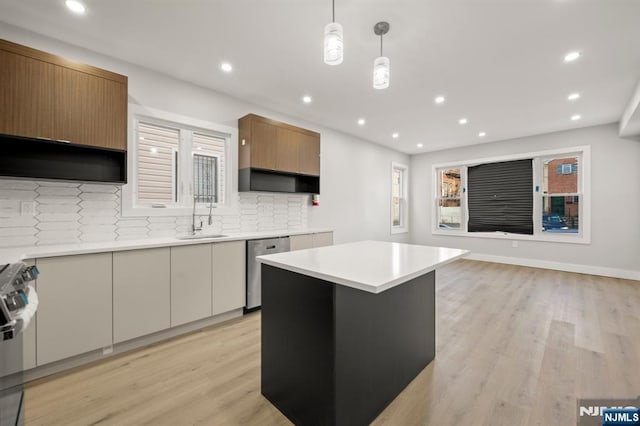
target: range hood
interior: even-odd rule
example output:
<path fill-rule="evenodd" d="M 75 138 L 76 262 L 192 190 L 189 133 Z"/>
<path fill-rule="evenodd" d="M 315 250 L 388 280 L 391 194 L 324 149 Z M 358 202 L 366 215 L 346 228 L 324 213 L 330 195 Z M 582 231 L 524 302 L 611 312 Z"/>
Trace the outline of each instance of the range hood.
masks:
<path fill-rule="evenodd" d="M 127 156 L 126 151 L 115 150 L 43 139 L 34 139 L 0 134 L 0 177 L 11 178 L 75 181 L 85 182 L 125 184 L 127 180 L 126 172 Z"/>

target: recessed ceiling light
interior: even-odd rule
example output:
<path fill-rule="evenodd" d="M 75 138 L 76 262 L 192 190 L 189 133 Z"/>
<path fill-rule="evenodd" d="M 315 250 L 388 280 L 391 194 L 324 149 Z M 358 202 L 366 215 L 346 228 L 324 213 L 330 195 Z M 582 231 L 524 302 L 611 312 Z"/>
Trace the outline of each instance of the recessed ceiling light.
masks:
<path fill-rule="evenodd" d="M 576 60 L 581 57 L 582 53 L 578 51 L 568 52 L 564 57 L 564 62 L 572 62 Z"/>
<path fill-rule="evenodd" d="M 418 143 L 417 146 L 418 148 L 422 148 L 423 146 L 423 144 L 422 143 Z"/>
<path fill-rule="evenodd" d="M 86 12 L 86 8 L 83 4 L 76 0 L 66 0 L 65 3 L 68 9 L 77 14 L 85 14 Z"/>
<path fill-rule="evenodd" d="M 366 121 L 364 118 L 359 118 L 357 122 L 358 124 L 358 125 L 362 126 L 365 125 Z"/>
<path fill-rule="evenodd" d="M 310 96 L 306 95 L 302 97 L 302 99 L 304 103 L 309 103 L 313 100 L 312 99 Z"/>
<path fill-rule="evenodd" d="M 458 121 L 460 125 L 464 125 L 467 124 L 468 121 L 467 118 L 460 118 L 462 119 L 458 119 L 460 120 Z"/>
<path fill-rule="evenodd" d="M 571 101 L 579 99 L 581 97 L 579 93 L 573 93 L 569 95 L 567 99 Z"/>
<path fill-rule="evenodd" d="M 571 120 L 576 121 L 581 119 L 581 115 L 577 114 L 576 114 L 571 117 Z"/>
<path fill-rule="evenodd" d="M 392 138 L 396 139 L 399 138 L 399 133 L 396 132 L 392 134 Z"/>
<path fill-rule="evenodd" d="M 436 104 L 441 104 L 445 102 L 445 97 L 443 96 L 437 96 L 434 100 Z"/>
<path fill-rule="evenodd" d="M 233 69 L 232 65 L 229 63 L 225 62 L 223 63 L 222 63 L 220 67 L 222 71 L 227 72 L 231 72 Z"/>
<path fill-rule="evenodd" d="M 483 132 L 479 132 L 478 134 L 479 138 L 480 136 L 481 138 L 486 136 L 486 132 L 482 131 Z"/>

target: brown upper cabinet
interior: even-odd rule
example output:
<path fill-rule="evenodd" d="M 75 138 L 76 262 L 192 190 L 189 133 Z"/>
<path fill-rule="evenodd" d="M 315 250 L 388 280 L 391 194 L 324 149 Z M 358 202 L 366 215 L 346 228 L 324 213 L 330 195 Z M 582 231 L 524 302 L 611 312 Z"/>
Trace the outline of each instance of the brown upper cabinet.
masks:
<path fill-rule="evenodd" d="M 320 134 L 315 132 L 252 114 L 248 114 L 239 120 L 239 137 L 240 141 L 239 154 L 239 169 L 249 168 L 313 176 L 320 176 Z"/>
<path fill-rule="evenodd" d="M 65 141 L 78 144 L 121 150 L 127 150 L 127 102 L 128 86 L 127 77 L 101 69 L 67 60 L 61 57 L 0 39 L 0 90 L 3 94 L 0 98 L 0 134 Z"/>

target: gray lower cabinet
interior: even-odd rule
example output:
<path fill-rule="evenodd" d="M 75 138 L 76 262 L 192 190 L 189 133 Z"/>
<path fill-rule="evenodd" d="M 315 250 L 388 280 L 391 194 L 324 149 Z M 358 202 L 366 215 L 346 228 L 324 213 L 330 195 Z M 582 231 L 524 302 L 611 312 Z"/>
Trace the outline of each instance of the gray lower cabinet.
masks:
<path fill-rule="evenodd" d="M 113 252 L 113 342 L 118 343 L 166 329 L 170 327 L 171 302 L 170 275 L 170 247 L 160 248 L 135 250 L 118 252 Z"/>
<path fill-rule="evenodd" d="M 37 282 L 37 289 L 40 301 L 37 313 L 36 335 L 37 341 L 37 366 L 42 365 L 112 345 L 112 253 L 99 253 L 93 254 L 37 259 L 37 265 L 40 272 Z"/>
<path fill-rule="evenodd" d="M 215 243 L 212 246 L 213 270 L 213 293 L 212 297 L 213 313 L 215 315 L 236 309 L 244 307 L 246 300 L 246 285 L 245 281 L 246 273 L 246 240 L 229 242 Z"/>
<path fill-rule="evenodd" d="M 177 246 L 171 248 L 171 326 L 175 326 L 212 316 L 212 244 L 200 244 L 198 245 Z"/>

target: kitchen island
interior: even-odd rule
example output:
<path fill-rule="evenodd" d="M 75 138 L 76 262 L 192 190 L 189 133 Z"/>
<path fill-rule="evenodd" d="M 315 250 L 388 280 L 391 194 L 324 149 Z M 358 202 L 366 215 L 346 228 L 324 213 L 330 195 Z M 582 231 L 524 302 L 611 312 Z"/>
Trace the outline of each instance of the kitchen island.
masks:
<path fill-rule="evenodd" d="M 296 425 L 367 425 L 377 417 L 380 413 L 435 356 L 435 269 L 468 254 L 465 250 L 375 241 L 374 240 L 257 257 L 262 263 L 262 351 L 261 393 Z"/>

